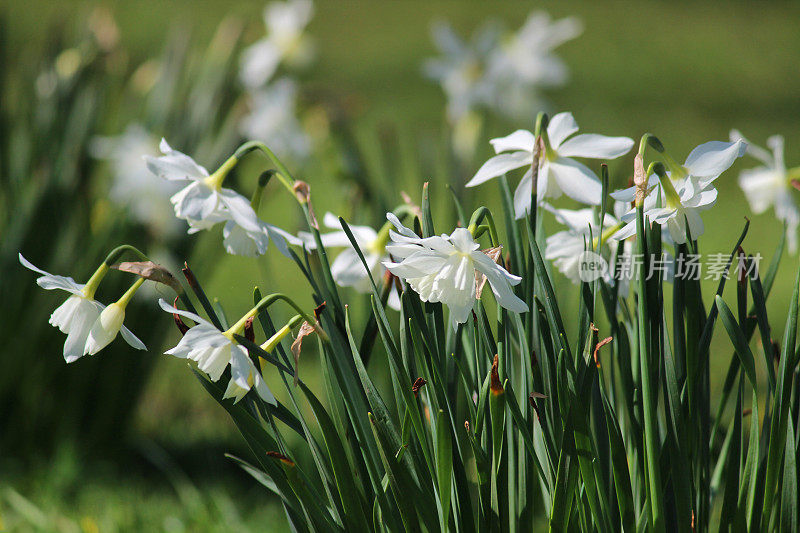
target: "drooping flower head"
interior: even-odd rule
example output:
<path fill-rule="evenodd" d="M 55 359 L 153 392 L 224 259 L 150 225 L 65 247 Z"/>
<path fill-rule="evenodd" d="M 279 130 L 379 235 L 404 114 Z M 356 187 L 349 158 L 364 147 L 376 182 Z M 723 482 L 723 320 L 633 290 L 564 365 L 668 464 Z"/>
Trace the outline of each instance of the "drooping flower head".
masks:
<path fill-rule="evenodd" d="M 386 215 L 397 231 L 390 232 L 391 242 L 386 248 L 395 261 L 387 261 L 383 264 L 394 274 L 405 280 L 424 302 L 440 302 L 446 305 L 450 312 L 450 323 L 455 328 L 457 324 L 466 322 L 476 303 L 476 274 L 485 276 L 499 304 L 510 311 L 520 313 L 528 311 L 527 305 L 515 295 L 511 287 L 520 283 L 521 277 L 512 275 L 482 252 L 469 231 L 464 228 L 457 228 L 452 234 L 423 238 L 418 237 L 413 231 L 403 225 L 391 212 Z"/>
<path fill-rule="evenodd" d="M 546 129 L 544 153 L 540 156 L 537 183 L 537 197 L 540 202 L 547 198 L 556 198 L 564 194 L 573 199 L 589 205 L 599 205 L 601 198 L 601 184 L 595 172 L 572 158 L 614 159 L 627 153 L 635 143 L 629 137 L 611 137 L 595 134 L 574 135 L 579 129 L 571 113 L 565 112 L 553 116 Z M 497 154 L 483 164 L 466 186 L 473 187 L 521 167 L 528 167 L 514 194 L 514 205 L 516 217 L 521 219 L 530 209 L 532 186 L 532 169 L 535 141 L 534 134 L 526 130 L 518 130 L 508 136 L 490 140 Z"/>
<path fill-rule="evenodd" d="M 654 166 L 655 174 L 649 176 L 647 184 L 650 191 L 644 201 L 643 205 L 647 219 L 666 228 L 664 237 L 676 244 L 686 243 L 688 234 L 694 241 L 704 232 L 704 225 L 699 213 L 712 207 L 716 203 L 717 191 L 713 185 L 714 181 L 740 157 L 744 154 L 746 144 L 741 141 L 732 143 L 713 141 L 697 146 L 689 155 L 683 165 L 679 165 L 665 153 L 663 155 L 670 169 L 666 171 L 661 163 Z M 635 208 L 621 218 L 627 225 L 614 236 L 620 240 L 629 237 L 636 233 Z M 635 187 L 613 192 L 610 197 L 623 202 L 631 202 L 635 196 Z"/>
<path fill-rule="evenodd" d="M 188 359 L 196 362 L 199 370 L 207 374 L 212 381 L 219 381 L 227 367 L 231 365 L 231 380 L 225 393 L 225 397 L 233 397 L 237 402 L 253 385 L 261 398 L 270 403 L 275 403 L 274 397 L 250 360 L 246 349 L 235 341 L 232 334 L 218 330 L 215 326 L 193 313 L 175 308 L 160 298 L 159 305 L 164 311 L 189 318 L 197 324 L 187 331 L 176 346 L 164 353 L 180 358 Z"/>
<path fill-rule="evenodd" d="M 47 290 L 60 289 L 68 292 L 72 295 L 53 312 L 50 318 L 50 324 L 67 334 L 63 354 L 66 362 L 71 363 L 89 353 L 94 354 L 112 341 L 118 331 L 129 345 L 140 350 L 146 349 L 144 344 L 121 323 L 124 318 L 124 309 L 120 320 L 117 312 L 113 318 L 105 311 L 106 307 L 94 299 L 95 291 L 107 269 L 104 264 L 85 285 L 76 283 L 72 278 L 51 274 L 40 269 L 32 264 L 19 253 L 18 257 L 21 264 L 27 268 L 42 275 L 37 280 L 37 284 Z M 105 316 L 107 331 L 115 330 L 114 335 L 101 345 L 99 338 L 99 331 L 96 326 L 101 316 Z M 94 338 L 89 337 L 93 330 L 98 332 Z"/>
<path fill-rule="evenodd" d="M 235 157 L 230 158 L 212 175 L 205 168 L 197 163 L 190 157 L 170 147 L 166 140 L 162 139 L 160 147 L 163 155 L 159 157 L 146 157 L 147 165 L 151 172 L 165 180 L 189 182 L 187 186 L 171 197 L 176 217 L 188 221 L 190 234 L 209 229 L 218 223 L 225 222 L 223 231 L 225 248 L 230 254 L 252 256 L 264 254 L 272 237 L 283 254 L 288 255 L 285 240 L 293 240 L 289 234 L 260 220 L 248 200 L 243 196 L 231 189 L 222 187 L 222 182 L 237 161 Z"/>

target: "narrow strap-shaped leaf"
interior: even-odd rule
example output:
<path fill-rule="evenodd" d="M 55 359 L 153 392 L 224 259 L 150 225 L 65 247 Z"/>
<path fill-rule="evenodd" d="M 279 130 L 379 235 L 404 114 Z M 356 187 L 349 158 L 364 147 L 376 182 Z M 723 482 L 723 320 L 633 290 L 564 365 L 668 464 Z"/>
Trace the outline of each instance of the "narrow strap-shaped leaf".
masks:
<path fill-rule="evenodd" d="M 767 530 L 770 526 L 770 520 L 777 491 L 776 487 L 781 463 L 784 453 L 785 435 L 788 422 L 790 395 L 792 384 L 792 374 L 794 370 L 794 358 L 798 319 L 798 300 L 800 289 L 800 268 L 798 268 L 794 286 L 794 290 L 789 309 L 782 346 L 776 391 L 772 403 L 772 416 L 769 435 L 769 445 L 767 457 L 763 513 L 761 519 L 761 530 Z"/>
<path fill-rule="evenodd" d="M 410 481 L 403 473 L 402 467 L 394 457 L 394 452 L 389 446 L 385 433 L 385 429 L 380 422 L 376 420 L 372 413 L 368 413 L 369 419 L 380 454 L 396 504 L 402 518 L 406 531 L 420 531 L 418 518 L 415 509 L 415 505 L 424 505 L 426 502 L 414 501 L 415 492 L 412 488 Z"/>
<path fill-rule="evenodd" d="M 624 441 L 618 423 L 616 416 L 610 403 L 604 392 L 601 390 L 608 430 L 609 441 L 611 453 L 611 461 L 621 524 L 624 531 L 633 531 L 635 527 L 635 511 L 631 481 Z"/>
<path fill-rule="evenodd" d="M 783 531 L 798 531 L 798 510 L 800 503 L 798 492 L 797 451 L 795 447 L 795 430 L 790 416 L 787 421 L 787 425 L 784 464 L 781 493 L 780 528 Z"/>
<path fill-rule="evenodd" d="M 442 531 L 447 531 L 448 527 L 452 489 L 453 462 L 452 449 L 452 439 L 449 420 L 447 420 L 444 412 L 440 409 L 436 421 L 436 458 L 437 476 L 440 510 L 440 526 Z"/>
<path fill-rule="evenodd" d="M 739 326 L 731 311 L 727 305 L 718 294 L 715 301 L 719 316 L 725 328 L 743 367 L 746 375 L 750 383 L 754 390 L 758 391 L 755 363 L 753 355 L 750 349 L 744 333 Z"/>
<path fill-rule="evenodd" d="M 765 364 L 770 391 L 774 391 L 776 386 L 775 379 L 775 373 L 773 361 L 775 356 L 772 344 L 771 330 L 767 316 L 766 303 L 766 299 L 762 285 L 758 276 L 754 276 L 749 283 L 753 300 L 753 305 L 755 312 L 759 329 L 761 334 L 762 346 L 765 359 Z M 753 260 L 749 258 L 751 265 Z"/>

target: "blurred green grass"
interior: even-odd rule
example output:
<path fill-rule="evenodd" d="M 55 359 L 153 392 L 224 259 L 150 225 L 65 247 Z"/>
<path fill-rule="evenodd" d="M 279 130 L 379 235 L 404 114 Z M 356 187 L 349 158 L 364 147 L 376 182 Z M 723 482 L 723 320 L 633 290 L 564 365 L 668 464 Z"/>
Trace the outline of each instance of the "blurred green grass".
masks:
<path fill-rule="evenodd" d="M 572 110 L 583 130 L 636 137 L 648 130 L 658 135 L 678 160 L 701 141 L 725 139 L 733 126 L 760 145 L 773 132 L 785 135 L 788 165 L 800 164 L 800 82 L 798 64 L 800 5 L 794 3 L 614 1 L 479 2 L 475 1 L 316 1 L 316 14 L 309 29 L 317 44 L 317 61 L 302 77 L 307 98 L 341 104 L 363 134 L 398 131 L 410 137 L 421 152 L 429 152 L 443 126 L 444 97 L 438 87 L 421 77 L 420 60 L 434 53 L 428 32 L 431 20 L 449 20 L 463 35 L 491 16 L 517 28 L 531 9 L 545 9 L 554 17 L 577 15 L 586 26 L 583 35 L 558 50 L 572 72 L 567 86 L 549 94 L 555 110 Z M 122 529 L 165 529 L 173 514 L 183 521 L 189 507 L 163 473 L 138 479 L 119 475 L 116 469 L 91 471 L 89 487 L 64 490 L 50 480 L 46 469 L 9 476 L 2 481 L 51 516 L 61 517 L 87 529 L 80 521 L 87 515 L 109 530 L 116 524 Z M 225 414 L 203 393 L 180 361 L 165 357 L 160 362 L 137 414 L 138 434 L 171 450 L 181 450 L 189 443 L 217 442 L 217 451 L 242 446 Z M 261 36 L 261 2 L 127 0 L 106 2 L 120 26 L 123 45 L 138 63 L 158 53 L 175 27 L 191 28 L 196 43 L 207 43 L 220 20 L 230 14 L 248 21 L 247 39 Z M 704 253 L 728 252 L 747 215 L 753 220 L 744 250 L 770 258 L 782 231 L 770 213 L 752 217 L 735 180 L 737 171 L 755 163 L 742 160 L 718 182 L 720 203 L 705 217 Z M 218 295 L 232 317 L 248 309 L 254 284 L 273 290 L 296 288 L 300 279 L 274 251 L 260 261 L 227 256 L 217 264 L 214 277 L 204 281 L 209 294 Z M 11 22 L 9 39 L 20 61 L 35 61 L 50 21 L 78 21 L 95 5 L 84 2 L 8 2 L 0 8 Z M 231 507 L 253 514 L 233 524 L 225 513 L 208 514 L 202 522 L 189 522 L 189 529 L 265 528 L 276 508 L 258 509 L 270 497 L 253 483 L 233 476 L 220 486 L 197 480 L 199 488 L 224 496 Z M 379 223 L 376 213 L 352 213 L 348 186 L 320 165 L 310 165 L 301 177 L 311 183 L 318 215 L 329 209 L 364 222 Z M 780 323 L 787 306 L 794 259 L 784 260 L 770 304 L 769 312 Z M 270 220 L 294 231 L 300 220 L 281 196 L 264 201 Z M 422 159 L 418 176 L 397 186 L 418 198 L 418 184 L 437 173 L 431 157 Z M 497 202 L 493 186 L 465 192 L 466 205 Z M 726 338 L 715 339 L 711 364 L 726 365 L 731 349 Z M 516 124 L 490 124 L 491 134 L 505 134 L 512 126 L 528 127 L 532 117 L 520 117 Z M 630 157 L 611 166 L 617 185 L 626 182 Z M 21 514 L 5 497 L 0 505 L 6 526 Z M 219 234 L 201 235 L 198 246 L 219 246 Z M 437 199 L 447 201 L 443 184 L 432 183 Z M 304 371 L 314 372 L 314 356 L 309 353 L 303 364 Z M 244 171 L 239 178 L 248 193 L 253 184 Z M 97 507 L 100 498 L 107 501 L 110 512 Z M 210 458 L 186 465 L 191 470 Z M 470 176 L 462 175 L 453 180 L 462 183 Z"/>

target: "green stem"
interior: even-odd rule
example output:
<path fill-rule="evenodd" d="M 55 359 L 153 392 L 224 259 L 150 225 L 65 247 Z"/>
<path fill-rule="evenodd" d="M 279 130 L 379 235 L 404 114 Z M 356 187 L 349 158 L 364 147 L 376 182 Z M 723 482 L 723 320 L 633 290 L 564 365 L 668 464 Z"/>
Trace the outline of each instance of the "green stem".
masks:
<path fill-rule="evenodd" d="M 295 196 L 293 185 L 295 181 L 288 169 L 280 160 L 263 142 L 257 141 L 250 141 L 241 145 L 235 152 L 233 157 L 240 158 L 251 151 L 258 150 L 262 152 L 275 166 L 278 171 L 276 175 L 281 182 L 293 196 Z"/>
<path fill-rule="evenodd" d="M 136 248 L 130 245 L 124 244 L 113 249 L 107 256 L 104 261 L 104 265 L 109 266 L 116 262 L 121 255 L 126 252 L 130 252 L 135 254 L 140 259 L 144 261 L 149 261 L 150 259 L 142 252 Z"/>
<path fill-rule="evenodd" d="M 663 145 L 659 139 L 650 133 L 645 133 L 640 140 L 638 154 L 644 157 L 645 150 L 648 145 L 660 153 L 664 154 L 664 149 Z"/>
<path fill-rule="evenodd" d="M 266 352 L 270 353 L 286 335 L 303 320 L 303 315 L 295 315 L 281 328 L 259 347 Z"/>
<path fill-rule="evenodd" d="M 258 312 L 268 307 L 277 301 L 282 300 L 294 308 L 301 317 L 311 325 L 315 325 L 315 329 L 321 340 L 328 343 L 329 339 L 327 335 L 317 323 L 316 319 L 310 316 L 290 298 L 284 294 L 280 293 L 274 293 L 263 298 L 249 311 L 232 326 L 223 333 L 227 336 L 231 336 L 234 334 L 239 334 L 243 329 L 248 319 L 255 316 Z"/>

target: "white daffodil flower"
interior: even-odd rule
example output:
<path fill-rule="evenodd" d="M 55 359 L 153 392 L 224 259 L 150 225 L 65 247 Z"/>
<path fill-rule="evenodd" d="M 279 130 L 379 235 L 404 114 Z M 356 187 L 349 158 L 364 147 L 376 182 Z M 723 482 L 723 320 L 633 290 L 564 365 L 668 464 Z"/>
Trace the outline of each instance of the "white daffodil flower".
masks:
<path fill-rule="evenodd" d="M 179 183 L 158 179 L 150 174 L 142 160 L 143 156 L 151 156 L 157 153 L 157 140 L 139 124 L 129 124 L 121 135 L 106 137 L 95 137 L 90 146 L 91 156 L 108 161 L 113 179 L 108 198 L 117 205 L 127 208 L 133 219 L 149 227 L 158 234 L 170 237 L 178 236 L 182 227 L 175 217 L 169 199 L 180 187 Z"/>
<path fill-rule="evenodd" d="M 546 129 L 545 152 L 540 159 L 537 187 L 537 197 L 540 202 L 546 198 L 558 198 L 562 193 L 580 202 L 592 205 L 600 204 L 601 184 L 594 172 L 584 165 L 571 158 L 576 157 L 602 159 L 614 159 L 627 153 L 633 145 L 633 140 L 627 137 L 611 137 L 595 134 L 582 134 L 573 136 L 579 129 L 571 113 L 565 112 L 553 116 Z M 516 218 L 522 218 L 530 210 L 533 156 L 535 137 L 530 131 L 518 130 L 508 136 L 490 140 L 497 154 L 482 165 L 476 174 L 465 186 L 472 187 L 521 167 L 529 167 L 514 193 L 514 203 Z"/>
<path fill-rule="evenodd" d="M 250 358 L 246 356 L 240 357 L 237 353 L 233 358 L 231 362 L 231 377 L 222 398 L 233 398 L 234 403 L 238 403 L 246 394 L 251 388 L 255 388 L 256 392 L 262 400 L 276 406 L 276 400 L 263 378 L 261 374 L 255 366 Z"/>
<path fill-rule="evenodd" d="M 338 217 L 329 212 L 323 218 L 324 225 L 331 229 L 339 230 L 320 235 L 323 246 L 327 248 L 335 248 L 342 247 L 346 249 L 338 254 L 331 265 L 331 273 L 335 282 L 342 287 L 351 287 L 362 293 L 371 293 L 372 285 L 361 261 L 343 229 Z M 369 226 L 350 225 L 349 227 L 363 255 L 375 283 L 379 286 L 385 270 L 383 263 L 391 260 L 385 248 L 388 240 L 388 231 L 379 233 Z M 300 232 L 298 236 L 308 249 L 315 249 L 317 245 L 312 234 L 305 232 Z M 387 303 L 392 309 L 400 310 L 400 299 L 395 288 L 391 289 Z"/>
<path fill-rule="evenodd" d="M 567 229 L 558 232 L 546 238 L 544 259 L 552 260 L 557 269 L 574 283 L 581 281 L 580 272 L 581 265 L 584 260 L 584 252 L 593 248 L 593 241 L 597 241 L 602 232 L 604 242 L 616 247 L 616 242 L 609 240 L 613 233 L 623 226 L 614 215 L 606 213 L 602 229 L 597 227 L 595 211 L 589 207 L 577 210 L 563 209 L 556 209 L 546 202 L 541 205 L 553 214 L 560 223 L 566 225 Z M 626 209 L 624 205 L 617 203 L 614 207 L 615 213 L 624 213 Z M 611 278 L 611 272 L 607 269 L 602 276 L 608 282 Z"/>
<path fill-rule="evenodd" d="M 478 107 L 491 104 L 497 91 L 495 84 L 496 79 L 488 75 L 488 63 L 490 55 L 499 47 L 500 30 L 495 24 L 487 24 L 477 30 L 470 42 L 466 42 L 457 35 L 449 24 L 437 23 L 432 28 L 433 41 L 442 55 L 439 57 L 428 59 L 423 66 L 426 76 L 438 82 L 442 87 L 447 98 L 447 114 L 451 122 L 456 123 Z"/>
<path fill-rule="evenodd" d="M 228 221 L 223 228 L 223 245 L 229 254 L 250 257 L 254 257 L 265 254 L 271 240 L 279 251 L 285 257 L 292 258 L 287 245 L 302 245 L 301 240 L 278 227 L 257 219 L 258 231 L 253 231 L 245 229 L 234 221 Z"/>
<path fill-rule="evenodd" d="M 159 306 L 168 313 L 181 315 L 194 321 L 196 325 L 188 330 L 174 348 L 167 350 L 165 354 L 188 359 L 196 362 L 199 370 L 207 374 L 212 381 L 218 381 L 229 364 L 231 365 L 231 374 L 234 385 L 229 384 L 227 394 L 229 390 L 232 396 L 245 394 L 241 390 L 248 391 L 253 384 L 262 389 L 259 393 L 262 397 L 275 399 L 271 394 L 267 395 L 262 390 L 267 386 L 251 375 L 250 360 L 246 349 L 235 341 L 232 334 L 221 331 L 210 323 L 193 313 L 176 308 L 159 298 Z"/>
<path fill-rule="evenodd" d="M 673 182 L 670 177 L 666 176 L 660 180 L 659 185 L 648 195 L 644 205 L 644 215 L 652 223 L 656 223 L 667 229 L 662 238 L 675 244 L 683 244 L 687 242 L 687 231 L 693 241 L 704 233 L 704 225 L 699 213 L 710 208 L 715 204 L 718 192 L 710 182 L 702 188 L 700 183 L 688 177 Z M 627 225 L 614 234 L 614 238 L 620 240 L 628 238 L 636 233 L 636 212 L 635 207 L 621 218 Z"/>
<path fill-rule="evenodd" d="M 243 51 L 240 70 L 240 79 L 245 86 L 252 89 L 260 87 L 270 79 L 282 61 L 296 65 L 301 65 L 309 61 L 313 54 L 313 47 L 303 32 L 313 15 L 313 3 L 309 0 L 291 0 L 284 2 L 272 2 L 265 7 L 263 16 L 267 32 L 266 36 Z"/>
<path fill-rule="evenodd" d="M 520 313 L 528 311 L 527 305 L 513 293 L 511 287 L 521 281 L 520 277 L 512 275 L 482 252 L 469 231 L 464 228 L 458 228 L 450 235 L 420 238 L 411 230 L 402 225 L 392 213 L 388 213 L 387 218 L 397 230 L 390 232 L 391 242 L 387 247 L 388 253 L 399 262 L 387 261 L 383 263 L 392 273 L 405 280 L 419 295 L 422 300 L 428 302 L 440 302 L 446 305 L 450 312 L 450 322 L 453 328 L 467 321 L 476 301 L 476 273 L 486 277 L 498 303 L 509 311 Z"/>
<path fill-rule="evenodd" d="M 740 173 L 738 182 L 744 193 L 754 214 L 760 214 L 773 207 L 777 219 L 786 223 L 786 235 L 790 252 L 795 253 L 798 247 L 797 228 L 800 223 L 800 210 L 792 196 L 792 179 L 800 178 L 800 172 L 794 169 L 794 176 L 787 170 L 784 159 L 784 137 L 779 135 L 774 135 L 767 139 L 768 150 L 754 145 L 742 137 L 740 132 L 733 130 L 730 134 L 731 141 L 742 141 L 747 143 L 746 153 L 763 163 L 763 166 L 745 170 Z"/>
<path fill-rule="evenodd" d="M 704 231 L 704 225 L 698 212 L 711 208 L 716 203 L 717 191 L 713 185 L 714 181 L 740 157 L 744 154 L 747 145 L 741 140 L 733 142 L 712 141 L 700 145 L 691 152 L 683 165 L 679 165 L 665 153 L 663 155 L 670 170 L 663 176 L 651 175 L 648 180 L 648 188 L 653 188 L 645 199 L 643 207 L 647 218 L 652 222 L 658 223 L 667 230 L 662 237 L 678 245 L 685 243 L 687 238 L 687 229 L 692 239 L 697 239 Z M 635 208 L 630 210 L 622 219 L 627 225 L 614 236 L 621 240 L 631 236 L 636 232 Z M 616 191 L 610 195 L 613 199 L 624 202 L 632 202 L 635 197 L 635 186 L 627 189 Z"/>
<path fill-rule="evenodd" d="M 747 144 L 743 140 L 739 139 L 733 142 L 711 141 L 702 144 L 693 149 L 687 157 L 683 165 L 680 165 L 665 153 L 663 155 L 670 172 L 670 176 L 675 184 L 686 178 L 690 178 L 702 189 L 719 177 L 726 170 L 732 166 L 736 159 L 742 156 L 747 148 Z M 635 200 L 636 186 L 627 188 L 610 193 L 613 199 L 623 202 L 631 203 Z M 659 182 L 658 177 L 654 174 L 649 177 L 648 189 L 655 189 Z M 656 191 L 650 193 L 655 199 Z M 647 200 L 644 207 L 647 208 Z"/>
<path fill-rule="evenodd" d="M 560 86 L 567 80 L 568 71 L 563 61 L 552 53 L 555 48 L 579 35 L 582 31 L 582 26 L 579 20 L 570 17 L 555 21 L 545 12 L 535 12 L 530 14 L 524 25 L 515 33 L 502 40 L 500 45 L 492 50 L 489 59 L 488 74 L 498 87 L 495 105 L 499 110 L 512 117 L 533 116 L 537 110 L 542 109 L 542 103 L 537 94 L 540 88 Z"/>
<path fill-rule="evenodd" d="M 51 274 L 40 269 L 29 262 L 20 253 L 18 257 L 21 264 L 27 268 L 42 275 L 37 280 L 37 284 L 47 290 L 59 289 L 71 293 L 70 297 L 52 313 L 49 323 L 68 335 L 64 347 L 63 354 L 66 362 L 70 364 L 89 352 L 87 342 L 92 328 L 101 315 L 105 306 L 93 299 L 98 284 L 107 269 L 103 267 L 84 285 L 76 283 L 72 278 Z M 146 349 L 144 344 L 120 322 L 118 330 L 126 341 L 134 348 L 142 350 Z"/>
<path fill-rule="evenodd" d="M 189 235 L 207 229 L 221 222 L 226 222 L 223 230 L 224 244 L 227 251 L 234 255 L 254 256 L 265 253 L 271 236 L 280 250 L 285 255 L 289 255 L 285 242 L 298 243 L 291 235 L 276 227 L 265 223 L 258 218 L 249 200 L 231 189 L 222 187 L 222 182 L 232 166 L 231 158 L 213 174 L 209 175 L 208 171 L 188 156 L 171 148 L 163 138 L 160 147 L 163 155 L 159 157 L 146 157 L 148 169 L 156 175 L 167 180 L 188 182 L 190 183 L 171 198 L 176 216 L 189 222 Z"/>
<path fill-rule="evenodd" d="M 262 141 L 277 153 L 289 155 L 298 159 L 302 159 L 308 156 L 311 150 L 311 141 L 302 128 L 297 118 L 296 111 L 296 98 L 297 88 L 295 82 L 287 78 L 281 78 L 263 89 L 253 92 L 250 96 L 250 111 L 240 122 L 240 131 L 245 138 Z"/>

